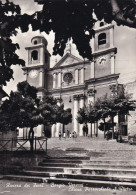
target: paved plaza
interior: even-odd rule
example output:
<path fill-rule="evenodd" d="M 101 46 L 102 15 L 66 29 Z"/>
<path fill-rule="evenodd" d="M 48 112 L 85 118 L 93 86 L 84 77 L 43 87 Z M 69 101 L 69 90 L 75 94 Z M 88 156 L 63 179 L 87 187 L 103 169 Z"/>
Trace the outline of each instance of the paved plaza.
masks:
<path fill-rule="evenodd" d="M 120 143 L 116 142 L 116 140 L 107 140 L 103 138 L 103 135 L 98 136 L 100 137 L 92 137 L 94 138 L 88 137 L 77 137 L 76 139 L 70 138 L 62 138 L 60 141 L 59 138 L 54 138 L 48 139 L 48 155 L 51 156 L 64 156 L 68 150 L 70 155 L 70 150 L 75 150 L 77 154 L 77 151 L 77 150 L 81 151 L 78 153 L 80 155 L 87 153 L 85 154 L 88 155 L 92 158 L 107 159 L 118 159 L 135 160 L 136 158 L 136 145 L 131 145 L 128 143 Z"/>

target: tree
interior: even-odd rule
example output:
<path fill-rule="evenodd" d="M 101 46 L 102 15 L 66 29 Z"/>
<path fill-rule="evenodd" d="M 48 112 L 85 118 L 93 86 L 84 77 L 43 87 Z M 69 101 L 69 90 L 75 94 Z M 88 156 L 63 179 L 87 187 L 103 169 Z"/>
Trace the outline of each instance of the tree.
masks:
<path fill-rule="evenodd" d="M 57 107 L 57 113 L 56 122 L 61 123 L 63 126 L 63 134 L 65 131 L 65 125 L 67 125 L 72 122 L 72 118 L 71 109 L 70 108 L 66 109 L 64 109 L 64 104 L 61 104 L 61 105 Z"/>
<path fill-rule="evenodd" d="M 45 126 L 49 126 L 55 124 L 57 119 L 56 120 L 57 116 L 57 111 L 58 109 L 57 100 L 52 97 L 46 97 L 40 102 L 39 109 L 41 116 L 42 120 L 42 124 L 47 125 Z"/>
<path fill-rule="evenodd" d="M 105 95 L 99 98 L 97 98 L 97 100 L 95 102 L 94 106 L 96 110 L 97 115 L 99 116 L 98 119 L 98 120 L 102 119 L 104 123 L 104 137 L 105 139 L 106 124 L 105 119 L 108 117 L 112 118 L 111 119 L 112 126 L 111 124 L 112 130 L 112 134 L 114 137 L 114 118 L 117 114 L 117 111 L 115 110 L 113 98 L 109 97 L 106 93 Z"/>
<path fill-rule="evenodd" d="M 22 81 L 24 82 L 18 83 L 17 87 L 18 91 L 17 92 L 13 92 L 11 91 L 9 98 L 3 102 L 0 108 L 0 115 L 1 113 L 0 122 L 0 131 L 7 131 L 11 130 L 14 131 L 18 128 L 22 128 L 26 127 L 29 128 L 29 133 L 28 137 L 30 142 L 30 150 L 33 151 L 34 135 L 34 127 L 38 127 L 37 126 L 42 124 L 47 126 L 51 126 L 57 122 L 59 122 L 63 124 L 67 124 L 71 122 L 72 118 L 71 109 L 68 109 L 64 110 L 64 105 L 58 106 L 57 104 L 57 100 L 52 97 L 46 97 L 41 100 L 43 101 L 41 101 L 37 98 L 37 94 L 38 90 L 34 87 L 29 85 L 26 81 Z"/>
<path fill-rule="evenodd" d="M 76 118 L 78 122 L 78 123 L 83 124 L 83 123 L 87 124 L 89 120 L 87 113 L 87 107 L 85 106 L 82 108 L 80 108 L 77 114 L 77 118 Z"/>
<path fill-rule="evenodd" d="M 131 100 L 131 96 L 128 94 L 123 93 L 119 94 L 115 94 L 112 96 L 107 96 L 107 94 L 104 96 L 100 98 L 99 97 L 95 103 L 95 107 L 97 107 L 97 112 L 101 112 L 101 117 L 99 118 L 103 119 L 104 123 L 104 133 L 106 129 L 105 119 L 108 117 L 112 118 L 111 119 L 112 137 L 113 139 L 114 137 L 114 128 L 115 124 L 114 121 L 114 117 L 116 116 L 120 117 L 121 115 L 125 115 L 124 116 L 129 114 L 129 111 L 134 111 L 136 107 L 135 103 L 136 102 Z"/>
<path fill-rule="evenodd" d="M 134 111 L 136 107 L 135 100 L 132 101 L 130 98 L 130 95 L 125 94 L 109 96 L 106 93 L 105 95 L 99 98 L 95 101 L 93 105 L 90 104 L 87 108 L 86 106 L 79 110 L 78 113 L 77 119 L 80 124 L 87 123 L 94 123 L 102 119 L 104 123 L 103 126 L 101 123 L 100 127 L 104 132 L 104 138 L 105 136 L 105 132 L 109 126 L 110 129 L 111 127 L 112 129 L 112 138 L 114 138 L 114 125 L 115 127 L 114 118 L 115 116 L 128 115 L 129 113 L 129 111 Z M 110 117 L 111 121 L 111 125 L 108 123 L 107 125 L 105 119 L 107 118 Z"/>
<path fill-rule="evenodd" d="M 1 125 L 3 131 L 7 131 L 10 130 L 15 131 L 17 127 L 22 128 L 26 127 L 30 128 L 29 133 L 29 138 L 31 149 L 31 151 L 33 151 L 34 133 L 33 128 L 39 125 L 42 121 L 38 107 L 39 107 L 39 100 L 38 100 L 36 95 L 37 91 L 37 89 L 31 86 L 25 81 L 20 83 L 17 86 L 18 90 L 17 92 L 13 92 L 11 91 L 9 98 L 10 99 L 5 100 L 1 106 L 1 114 L 0 127 Z"/>

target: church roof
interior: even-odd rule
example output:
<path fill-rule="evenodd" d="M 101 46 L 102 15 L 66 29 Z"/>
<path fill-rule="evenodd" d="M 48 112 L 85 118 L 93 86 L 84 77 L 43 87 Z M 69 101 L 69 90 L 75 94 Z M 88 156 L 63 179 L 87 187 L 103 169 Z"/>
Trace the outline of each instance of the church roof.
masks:
<path fill-rule="evenodd" d="M 65 57 L 62 57 L 60 61 L 56 63 L 57 64 L 53 67 L 56 68 L 57 68 L 61 66 L 66 66 L 76 63 L 82 62 L 84 61 L 80 59 L 70 53 L 65 53 L 67 54 L 63 56 Z"/>

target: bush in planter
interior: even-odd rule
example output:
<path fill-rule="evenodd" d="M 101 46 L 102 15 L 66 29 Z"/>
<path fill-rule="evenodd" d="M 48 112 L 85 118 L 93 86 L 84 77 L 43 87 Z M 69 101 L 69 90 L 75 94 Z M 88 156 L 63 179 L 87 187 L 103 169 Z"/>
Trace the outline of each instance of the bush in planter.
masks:
<path fill-rule="evenodd" d="M 107 140 L 112 139 L 112 130 L 110 130 L 106 132 L 105 136 Z M 114 138 L 117 139 L 118 139 L 118 135 L 119 135 L 117 131 L 115 131 L 114 134 Z"/>

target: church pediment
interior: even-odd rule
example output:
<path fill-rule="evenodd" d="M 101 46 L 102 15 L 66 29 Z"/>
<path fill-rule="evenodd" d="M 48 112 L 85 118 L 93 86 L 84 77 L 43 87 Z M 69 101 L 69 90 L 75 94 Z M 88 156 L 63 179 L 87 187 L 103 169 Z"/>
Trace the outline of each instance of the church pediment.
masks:
<path fill-rule="evenodd" d="M 76 57 L 71 54 L 67 53 L 55 66 L 55 68 L 58 67 L 64 66 L 68 66 L 75 63 L 82 62 L 82 60 Z"/>

